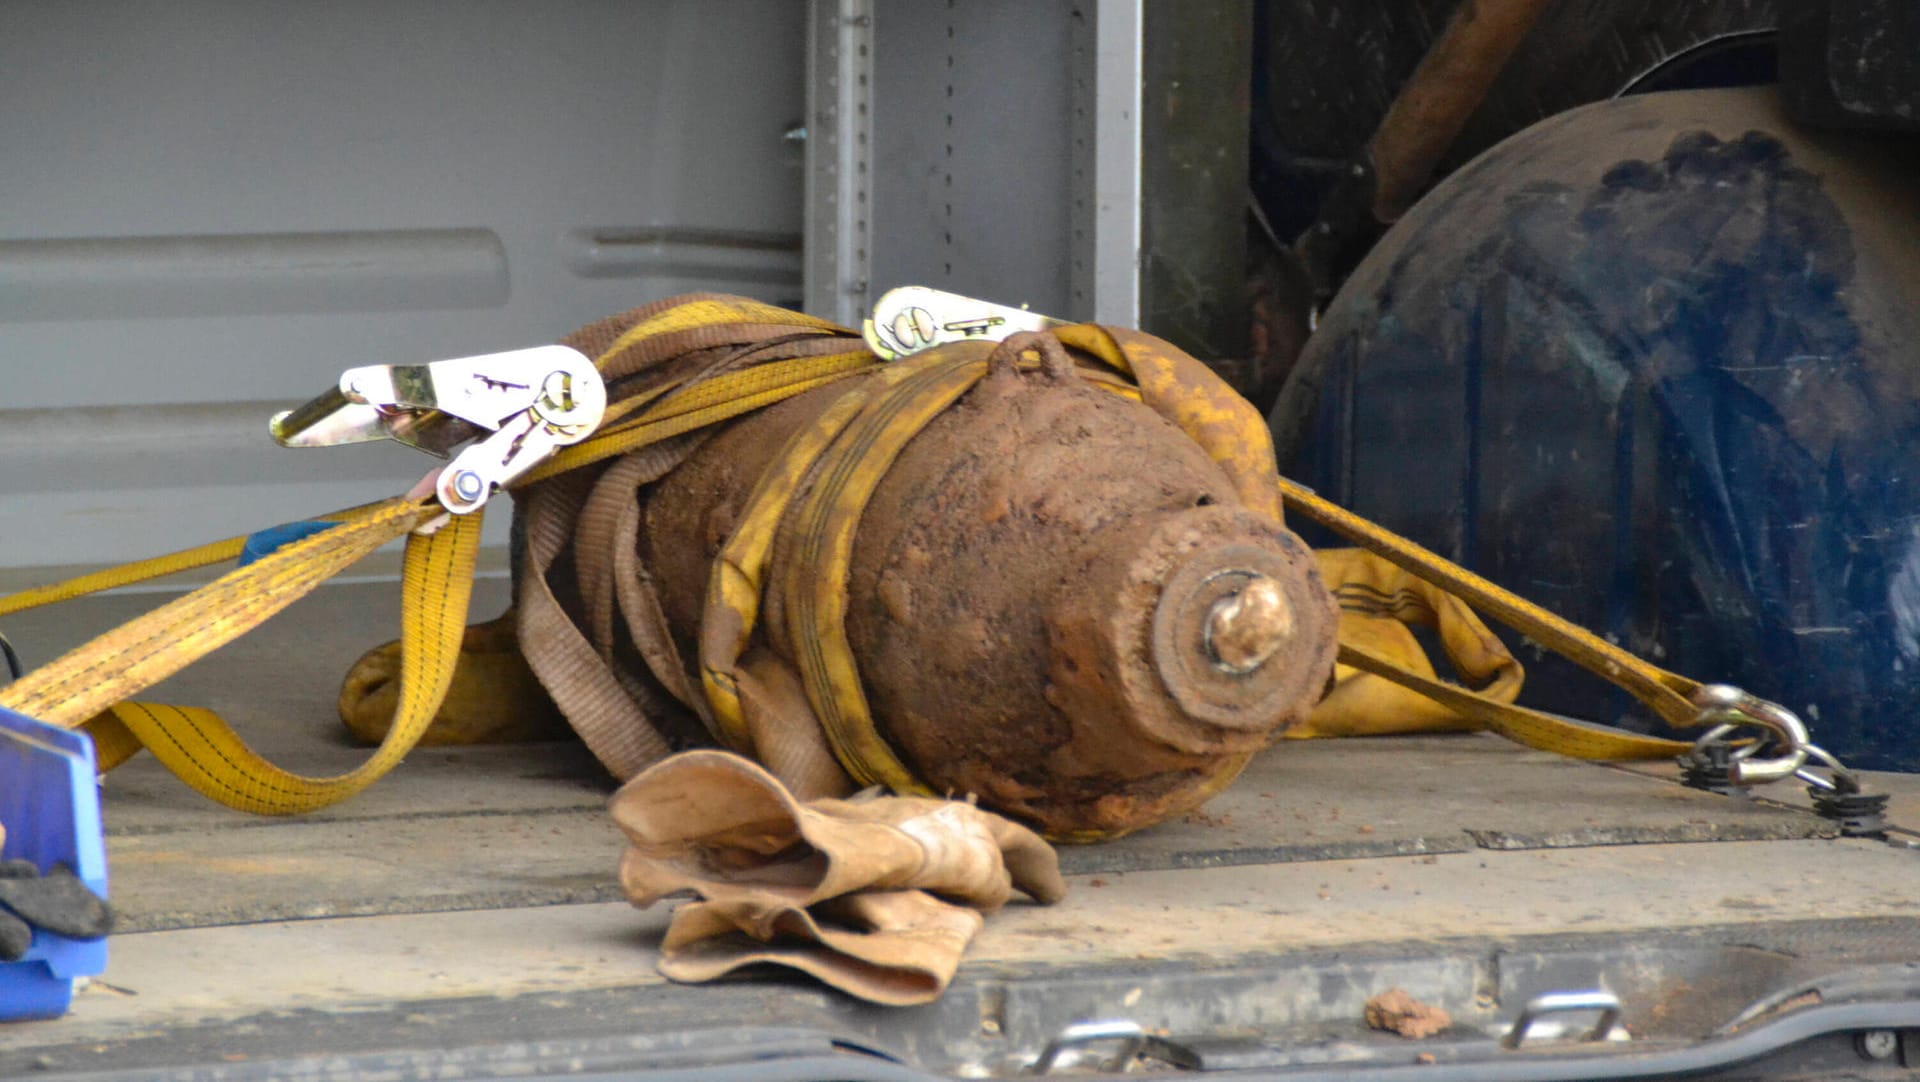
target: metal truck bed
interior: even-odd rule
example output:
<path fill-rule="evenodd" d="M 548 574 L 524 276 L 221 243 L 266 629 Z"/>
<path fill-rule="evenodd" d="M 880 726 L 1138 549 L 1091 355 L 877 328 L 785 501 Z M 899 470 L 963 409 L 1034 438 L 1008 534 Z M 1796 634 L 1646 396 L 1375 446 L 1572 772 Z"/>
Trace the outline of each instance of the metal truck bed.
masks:
<path fill-rule="evenodd" d="M 998 1075 L 1022 1070 L 1068 1024 L 1095 1019 L 1138 1023 L 1160 1063 L 1291 1071 L 1417 1065 L 1470 1078 L 1589 1056 L 1684 1051 L 1751 1001 L 1798 982 L 1864 965 L 1920 958 L 1920 859 L 1897 830 L 1890 840 L 1838 838 L 1835 825 L 1789 803 L 1725 797 L 1684 788 L 1665 766 L 1626 768 L 1569 762 L 1483 735 L 1280 743 L 1200 813 L 1114 843 L 1062 850 L 1072 893 L 1055 908 L 1017 902 L 990 919 L 945 998 L 925 1009 L 876 1009 L 776 972 L 704 987 L 672 986 L 653 971 L 669 905 L 640 912 L 621 901 L 613 874 L 623 841 L 601 809 L 611 784 L 574 744 L 423 750 L 358 800 L 302 819 L 252 819 L 209 804 L 144 758 L 115 771 L 103 789 L 114 897 L 120 920 L 107 971 L 82 989 L 67 1019 L 0 1027 L 0 1077 L 178 1070 L 230 1078 L 277 1075 L 316 1055 L 340 1077 L 472 1076 L 753 1066 L 765 1076 Z M 332 685 L 357 652 L 390 634 L 395 587 L 377 579 L 330 586 L 154 695 L 219 707 L 271 757 L 301 772 L 338 772 L 359 759 L 332 717 Z M 1625 1040 L 1544 1052 L 1501 1052 L 1493 1043 L 1534 995 L 1599 988 L 1621 998 Z M 159 600 L 129 592 L 9 620 L 10 635 L 38 659 Z M 1395 987 L 1451 1013 L 1453 1028 L 1423 1043 L 1365 1029 L 1365 1000 Z M 1769 1057 L 1781 1069 L 1818 1054 L 1873 1069 L 1852 1038 L 1828 1037 Z M 1882 775 L 1898 823 L 1920 800 L 1914 778 Z M 504 605 L 505 579 L 493 572 L 475 611 Z"/>

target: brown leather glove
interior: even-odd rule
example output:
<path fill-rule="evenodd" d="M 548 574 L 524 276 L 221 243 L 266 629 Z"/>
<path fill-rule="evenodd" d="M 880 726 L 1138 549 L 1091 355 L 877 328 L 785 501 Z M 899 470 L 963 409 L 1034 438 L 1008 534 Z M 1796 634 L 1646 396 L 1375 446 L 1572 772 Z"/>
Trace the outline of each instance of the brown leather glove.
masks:
<path fill-rule="evenodd" d="M 886 1005 L 912 1005 L 934 1001 L 950 981 L 969 942 L 984 924 L 979 911 L 944 902 L 920 890 L 859 892 L 821 902 L 809 909 L 742 902 L 694 902 L 679 907 L 665 936 L 659 970 L 671 980 L 703 983 L 757 962 L 798 969 L 848 994 Z"/>
<path fill-rule="evenodd" d="M 637 776 L 612 797 L 611 813 L 633 843 L 621 865 L 622 882 L 629 896 L 642 906 L 678 890 L 692 889 L 709 899 L 757 898 L 769 903 L 803 906 L 858 890 L 920 888 L 987 911 L 1005 905 L 1014 886 L 1045 904 L 1058 900 L 1066 890 L 1051 846 L 1029 829 L 965 802 L 903 797 L 798 802 L 765 768 L 732 753 L 704 749 L 672 756 Z"/>
<path fill-rule="evenodd" d="M 925 1002 L 943 990 L 979 920 L 920 892 L 924 891 L 987 912 L 1002 906 L 1016 887 L 1044 904 L 1059 900 L 1066 890 L 1053 849 L 1033 831 L 965 802 L 922 798 L 820 799 L 802 805 L 765 769 L 732 753 L 704 749 L 670 757 L 634 778 L 611 800 L 611 813 L 632 842 L 620 865 L 623 889 L 641 907 L 680 890 L 696 891 L 705 903 L 681 908 L 667 937 L 660 970 L 672 979 L 706 979 L 756 960 L 792 965 L 857 995 L 882 1003 Z M 732 939 L 724 952 L 709 940 Z M 811 942 L 788 946 L 788 936 Z M 781 937 L 778 950 L 762 946 Z"/>

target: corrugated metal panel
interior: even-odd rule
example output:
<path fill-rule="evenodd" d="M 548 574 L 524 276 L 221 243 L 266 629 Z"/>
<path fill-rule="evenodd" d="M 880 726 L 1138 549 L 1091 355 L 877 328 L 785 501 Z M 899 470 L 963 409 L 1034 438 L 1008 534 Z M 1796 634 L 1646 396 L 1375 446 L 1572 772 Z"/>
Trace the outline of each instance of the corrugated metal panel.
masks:
<path fill-rule="evenodd" d="M 378 496 L 422 473 L 432 461 L 399 447 L 282 451 L 265 437 L 267 415 L 321 390 L 350 364 L 424 360 L 548 341 L 580 324 L 646 300 L 690 289 L 721 289 L 798 303 L 802 153 L 780 135 L 802 117 L 805 6 L 739 0 L 514 4 L 444 0 L 137 4 L 81 1 L 0 9 L 0 268 L 0 567 L 122 560 Z"/>
<path fill-rule="evenodd" d="M 1139 310 L 1140 196 L 1141 0 L 950 0 L 946 3 L 877 4 L 874 0 L 811 0 L 812 103 L 806 129 L 811 183 L 807 229 L 808 309 L 845 321 L 859 319 L 881 293 L 900 284 L 926 285 L 1068 317 L 1134 324 Z"/>

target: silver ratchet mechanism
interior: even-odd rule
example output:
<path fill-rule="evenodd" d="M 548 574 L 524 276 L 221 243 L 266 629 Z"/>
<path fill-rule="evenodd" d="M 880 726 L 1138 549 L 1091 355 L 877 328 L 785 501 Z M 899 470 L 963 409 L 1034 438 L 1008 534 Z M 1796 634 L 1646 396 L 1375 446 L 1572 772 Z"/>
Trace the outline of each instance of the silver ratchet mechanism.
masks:
<path fill-rule="evenodd" d="M 493 493 L 553 455 L 560 448 L 588 437 L 602 421 L 607 401 L 605 386 L 590 358 L 564 345 L 547 346 L 412 365 L 373 365 L 346 369 L 336 387 L 297 408 L 274 415 L 268 427 L 275 441 L 286 447 L 326 446 L 391 439 L 443 458 L 475 438 L 438 475 L 433 489 L 449 513 L 466 515 L 482 506 Z"/>
<path fill-rule="evenodd" d="M 863 322 L 863 336 L 870 349 L 884 360 L 896 360 L 939 345 L 968 340 L 1001 341 L 1020 331 L 1038 331 L 1064 325 L 1064 321 L 1025 309 L 1005 306 L 923 286 L 901 286 L 888 291 L 876 302 L 872 316 Z"/>

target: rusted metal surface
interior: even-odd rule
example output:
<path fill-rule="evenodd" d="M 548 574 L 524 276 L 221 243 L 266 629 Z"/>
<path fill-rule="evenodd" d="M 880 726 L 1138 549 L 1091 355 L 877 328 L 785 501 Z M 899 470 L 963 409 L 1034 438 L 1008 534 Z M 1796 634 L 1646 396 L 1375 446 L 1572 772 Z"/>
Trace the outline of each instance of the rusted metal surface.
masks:
<path fill-rule="evenodd" d="M 1550 0 L 1464 0 L 1391 103 L 1371 138 L 1342 173 L 1321 205 L 1317 219 L 1299 238 L 1294 247 L 1315 294 L 1325 298 L 1366 250 L 1383 226 L 1397 220 L 1415 201 Z"/>
<path fill-rule="evenodd" d="M 874 718 L 902 761 L 937 792 L 967 793 L 1057 835 L 1128 830 L 1180 814 L 1232 777 L 1247 756 L 1312 708 L 1331 669 L 1335 612 L 1305 544 L 1241 504 L 1228 475 L 1187 435 L 1148 408 L 1071 376 L 1005 369 L 990 375 L 913 439 L 881 481 L 860 521 L 848 584 L 847 632 Z M 693 657 L 711 560 L 731 532 L 753 486 L 787 439 L 842 393 L 827 388 L 744 419 L 714 437 L 651 491 L 638 546 L 685 656 Z M 789 661 L 796 656 L 774 591 L 761 620 L 771 654 Z M 1237 626 L 1238 673 L 1217 657 L 1208 629 Z M 1216 609 L 1254 583 L 1262 584 L 1250 613 L 1223 622 Z M 783 540 L 774 546 L 771 582 L 791 574 L 795 554 Z"/>
<path fill-rule="evenodd" d="M 1443 32 L 1462 0 L 1260 0 L 1256 5 L 1260 70 L 1254 122 L 1260 133 L 1256 153 L 1283 152 L 1297 167 L 1336 170 L 1360 150 L 1423 57 Z M 1701 43 L 1776 26 L 1776 0 L 1729 0 L 1683 4 L 1660 0 L 1553 0 L 1462 132 L 1442 168 L 1451 169 L 1528 124 L 1582 104 L 1613 97 L 1633 79 Z M 1282 233 L 1297 232 L 1305 221 L 1275 219 Z"/>
<path fill-rule="evenodd" d="M 1374 217 L 1385 224 L 1396 220 L 1413 203 L 1471 115 L 1479 106 L 1510 58 L 1551 0 L 1464 0 L 1389 109 L 1368 145 L 1376 180 L 1373 204 Z"/>
<path fill-rule="evenodd" d="M 1264 272 L 1269 314 L 1256 322 L 1256 347 L 1262 335 L 1275 345 L 1273 367 L 1286 368 L 1297 351 L 1286 348 L 1305 323 L 1295 269 L 1312 279 L 1305 295 L 1325 301 L 1378 237 L 1383 223 L 1392 221 L 1420 195 L 1429 177 L 1449 173 L 1502 139 L 1538 120 L 1581 104 L 1610 98 L 1705 43 L 1768 31 L 1775 25 L 1774 0 L 1723 0 L 1709 5 L 1630 0 L 1602 4 L 1570 0 L 1263 0 L 1257 4 L 1253 188 L 1276 237 L 1293 238 L 1301 267 Z M 1273 400 L 1269 384 L 1234 375 L 1262 405 Z M 1286 251 L 1269 255 L 1285 264 Z"/>

